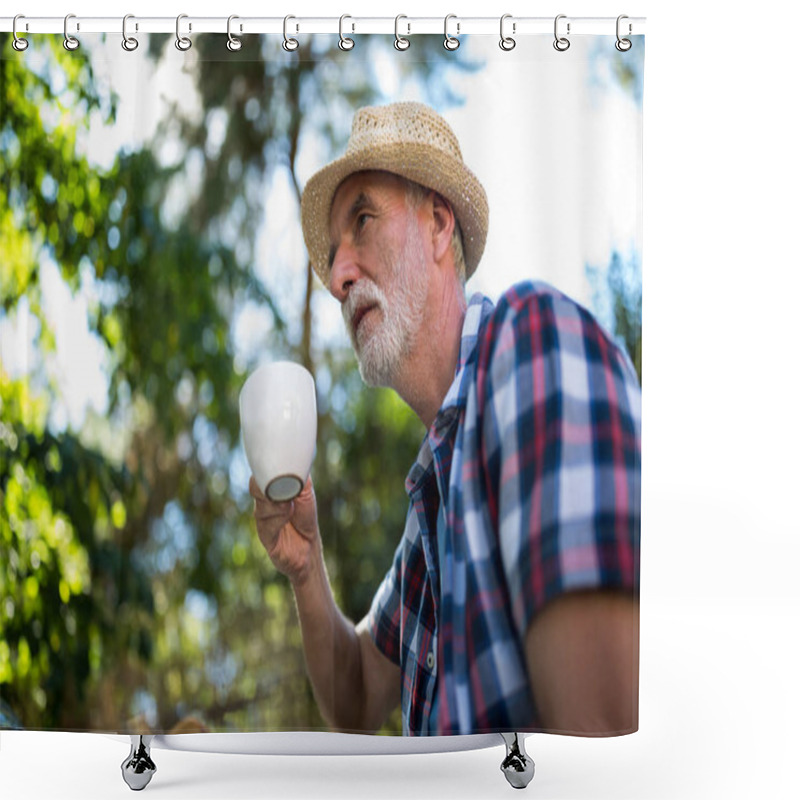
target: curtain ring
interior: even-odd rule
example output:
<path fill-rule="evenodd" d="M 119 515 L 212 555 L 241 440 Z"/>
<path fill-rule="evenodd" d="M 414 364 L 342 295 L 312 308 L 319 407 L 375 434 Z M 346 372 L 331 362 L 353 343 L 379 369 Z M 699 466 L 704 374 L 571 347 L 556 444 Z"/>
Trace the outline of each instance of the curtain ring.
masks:
<path fill-rule="evenodd" d="M 616 49 L 621 52 L 626 52 L 631 49 L 632 43 L 630 39 L 625 38 L 621 38 L 620 31 L 620 24 L 622 19 L 628 19 L 628 15 L 621 15 L 617 18 L 616 25 L 616 36 L 617 40 L 615 44 Z M 628 32 L 630 36 L 632 28 L 629 22 L 628 27 Z"/>
<path fill-rule="evenodd" d="M 175 44 L 176 48 L 182 51 L 186 51 L 193 45 L 190 39 L 180 34 L 180 20 L 189 16 L 186 14 L 179 14 L 176 20 L 176 39 Z M 189 29 L 191 32 L 191 23 Z"/>
<path fill-rule="evenodd" d="M 80 46 L 80 42 L 68 33 L 68 22 L 70 18 L 75 18 L 76 14 L 66 14 L 64 21 L 64 34 L 63 47 L 69 51 L 74 51 Z"/>
<path fill-rule="evenodd" d="M 289 20 L 297 19 L 293 16 L 289 15 L 284 18 L 283 34 L 284 38 L 282 45 L 285 50 L 291 52 L 297 50 L 299 43 L 296 39 L 288 37 L 287 28 Z"/>
<path fill-rule="evenodd" d="M 17 32 L 17 20 L 27 18 L 23 15 L 19 14 L 14 17 L 12 26 L 13 36 L 13 40 L 12 44 L 13 48 L 19 52 L 26 50 L 29 44 L 27 39 L 18 37 Z"/>
<path fill-rule="evenodd" d="M 448 32 L 448 23 L 450 19 L 457 18 L 456 14 L 449 14 L 445 17 L 444 28 L 444 36 L 443 47 L 449 51 L 456 51 L 460 45 L 460 41 L 455 37 L 451 37 Z M 460 33 L 460 23 L 457 23 L 457 33 Z"/>
<path fill-rule="evenodd" d="M 235 19 L 239 19 L 239 17 L 235 15 L 228 16 L 227 27 L 227 32 L 228 40 L 226 44 L 227 48 L 232 52 L 239 51 L 242 47 L 242 41 L 236 37 L 233 36 L 231 32 L 231 22 Z"/>
<path fill-rule="evenodd" d="M 340 17 L 339 24 L 339 33 L 340 39 L 338 45 L 341 50 L 346 51 L 352 50 L 355 44 L 353 38 L 345 37 L 343 33 L 343 24 L 345 19 L 353 19 L 350 15 L 345 14 Z M 352 30 L 354 30 L 354 25 L 352 25 Z"/>
<path fill-rule="evenodd" d="M 395 38 L 394 47 L 399 51 L 406 51 L 410 46 L 410 40 L 399 35 L 399 21 L 402 19 L 407 19 L 407 15 L 398 15 L 395 19 Z M 408 35 L 410 35 L 410 24 L 407 23 L 408 29 Z"/>
<path fill-rule="evenodd" d="M 560 19 L 565 19 L 568 17 L 562 13 L 556 16 L 554 24 L 554 34 L 555 40 L 553 44 L 554 48 L 560 52 L 563 52 L 569 49 L 571 42 L 565 37 L 559 37 L 558 30 L 558 24 Z M 570 24 L 568 21 L 567 26 L 567 36 L 570 32 Z"/>
<path fill-rule="evenodd" d="M 122 40 L 121 47 L 127 51 L 131 52 L 137 49 L 139 44 L 136 38 L 128 36 L 126 28 L 128 19 L 134 18 L 133 14 L 128 14 L 123 17 L 122 34 Z"/>
<path fill-rule="evenodd" d="M 513 50 L 516 45 L 516 41 L 511 37 L 506 37 L 504 34 L 504 25 L 506 19 L 512 18 L 512 14 L 505 14 L 501 17 L 500 24 L 500 41 L 499 45 L 501 49 L 507 52 Z M 515 32 L 515 24 L 513 24 L 512 31 Z"/>

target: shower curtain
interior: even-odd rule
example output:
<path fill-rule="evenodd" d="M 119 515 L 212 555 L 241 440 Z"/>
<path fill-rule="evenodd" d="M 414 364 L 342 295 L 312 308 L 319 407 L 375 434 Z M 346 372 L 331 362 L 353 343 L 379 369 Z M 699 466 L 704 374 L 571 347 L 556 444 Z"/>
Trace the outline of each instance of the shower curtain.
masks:
<path fill-rule="evenodd" d="M 242 35 L 239 49 L 223 34 L 129 34 L 137 46 L 115 34 L 75 34 L 80 47 L 65 48 L 59 35 L 29 35 L 28 49 L 16 51 L 9 33 L 0 40 L 0 729 L 142 732 L 340 730 L 427 735 L 519 730 L 608 736 L 637 730 L 642 260 L 641 181 L 644 36 L 632 36 L 630 50 L 617 49 L 613 27 L 608 36 L 573 36 L 562 50 L 547 36 L 521 36 L 499 48 L 497 36 L 462 36 L 457 49 L 444 48 L 442 35 L 410 35 L 408 48 L 393 36 L 355 35 L 350 50 L 335 35 L 299 35 L 296 50 L 276 36 Z M 392 145 L 381 173 L 405 170 L 398 142 L 411 135 L 424 138 L 415 182 L 436 191 L 459 225 L 469 273 L 455 338 L 418 340 L 416 353 L 454 352 L 451 372 L 441 369 L 440 413 L 433 421 L 408 401 L 413 392 L 365 385 L 334 288 L 351 230 L 331 242 L 326 215 L 310 222 L 331 257 L 315 263 L 301 211 L 307 183 L 369 129 L 371 113 Z M 341 723 L 322 706 L 309 657 L 328 659 L 331 682 L 351 667 L 340 651 L 310 651 L 297 584 L 260 540 L 239 422 L 238 392 L 258 364 L 280 359 L 303 364 L 315 378 L 318 424 L 312 478 L 326 582 L 342 618 L 357 625 L 364 668 L 377 664 L 383 714 Z M 464 172 L 476 180 L 472 208 L 439 186 Z M 380 286 L 393 262 L 383 241 L 376 261 L 358 266 Z M 575 698 L 606 713 L 592 720 L 570 705 Z M 358 226 L 376 225 L 382 211 L 368 208 Z M 453 149 L 445 167 L 438 135 Z M 333 705 L 358 704 L 350 694 Z"/>

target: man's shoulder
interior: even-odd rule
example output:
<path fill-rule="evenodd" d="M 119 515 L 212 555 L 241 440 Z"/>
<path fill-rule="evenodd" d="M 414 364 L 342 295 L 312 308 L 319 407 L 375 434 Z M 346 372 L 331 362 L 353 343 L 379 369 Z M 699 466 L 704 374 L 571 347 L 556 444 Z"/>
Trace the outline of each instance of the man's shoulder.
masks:
<path fill-rule="evenodd" d="M 486 339 L 494 339 L 500 336 L 512 336 L 517 332 L 528 332 L 532 324 L 538 330 L 544 331 L 548 328 L 557 328 L 570 320 L 582 319 L 590 324 L 594 322 L 594 317 L 590 312 L 576 301 L 547 282 L 530 280 L 517 283 L 501 294 L 494 305 L 484 313 L 482 321 L 482 339 L 486 345 Z"/>
<path fill-rule="evenodd" d="M 543 281 L 525 281 L 513 285 L 500 296 L 495 304 L 484 312 L 478 337 L 479 345 L 476 356 L 483 365 L 502 355 L 501 363 L 505 364 L 511 357 L 523 361 L 534 361 L 538 356 L 556 357 L 560 354 L 569 354 L 581 359 L 595 357 L 616 362 L 626 362 L 630 359 L 624 351 L 624 345 L 603 327 L 591 310 L 550 284 Z M 625 370 L 633 366 L 626 363 Z"/>
<path fill-rule="evenodd" d="M 581 362 L 589 370 L 594 364 L 605 370 L 610 370 L 638 389 L 638 378 L 622 343 L 618 342 L 601 324 L 592 312 L 560 290 L 543 281 L 525 281 L 514 285 L 502 294 L 494 305 L 484 313 L 476 347 L 477 378 L 507 376 L 543 360 L 562 365 L 554 374 L 562 373 L 567 359 L 572 370 Z"/>
<path fill-rule="evenodd" d="M 580 308 L 579 303 L 551 284 L 540 280 L 528 280 L 514 284 L 501 294 L 496 304 L 496 308 L 507 307 L 510 312 L 524 310 L 532 306 L 553 305 L 565 308 Z"/>

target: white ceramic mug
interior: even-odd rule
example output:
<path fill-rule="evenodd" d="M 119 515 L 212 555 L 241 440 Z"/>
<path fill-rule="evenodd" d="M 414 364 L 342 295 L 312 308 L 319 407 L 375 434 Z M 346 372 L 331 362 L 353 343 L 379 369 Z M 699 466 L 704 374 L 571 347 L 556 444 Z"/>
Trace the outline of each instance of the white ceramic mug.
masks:
<path fill-rule="evenodd" d="M 309 474 L 314 454 L 317 429 L 317 414 L 314 379 L 302 365 L 290 362 L 273 362 L 258 367 L 247 379 L 240 393 L 239 402 L 241 429 L 247 460 L 260 489 L 274 502 L 283 502 L 293 499 L 301 492 Z"/>

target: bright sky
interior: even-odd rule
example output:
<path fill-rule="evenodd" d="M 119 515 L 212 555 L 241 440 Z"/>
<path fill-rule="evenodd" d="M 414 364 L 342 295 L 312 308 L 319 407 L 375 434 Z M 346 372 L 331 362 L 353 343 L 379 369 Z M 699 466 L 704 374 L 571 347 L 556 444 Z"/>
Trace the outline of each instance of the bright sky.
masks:
<path fill-rule="evenodd" d="M 464 105 L 444 112 L 459 138 L 465 160 L 487 189 L 490 206 L 490 232 L 483 260 L 467 290 L 481 291 L 494 298 L 512 283 L 526 279 L 544 279 L 588 306 L 592 302 L 584 264 L 606 265 L 614 247 L 625 253 L 641 249 L 641 108 L 601 75 L 601 91 L 592 91 L 589 75 L 592 48 L 603 42 L 596 37 L 576 37 L 568 53 L 556 53 L 547 38 L 525 37 L 510 54 L 501 52 L 493 39 L 473 37 L 470 54 L 486 59 L 486 68 L 477 73 L 452 73 L 456 90 L 467 98 Z M 114 87 L 121 99 L 116 125 L 112 130 L 94 124 L 86 146 L 92 161 L 107 167 L 120 146 L 137 147 L 152 136 L 166 100 L 177 99 L 188 109 L 200 110 L 189 72 L 197 51 L 181 53 L 172 47 L 156 73 L 142 51 L 124 54 L 114 39 L 95 55 L 96 76 Z M 86 309 L 96 289 L 87 270 L 83 290 L 73 297 L 58 276 L 55 265 L 44 263 L 43 283 L 46 307 L 56 333 L 57 353 L 47 370 L 58 377 L 65 399 L 55 424 L 79 426 L 88 408 L 105 411 L 106 382 L 101 348 L 87 328 Z M 287 308 L 303 303 L 305 257 L 296 203 L 286 177 L 277 171 L 267 199 L 264 222 L 258 234 L 254 270 L 278 295 L 279 303 Z M 0 355 L 6 368 L 14 372 L 30 369 L 35 325 L 22 304 L 16 316 L 0 322 Z M 346 341 L 337 302 L 320 292 L 315 305 L 316 341 Z M 248 307 L 234 324 L 234 338 L 242 354 L 261 338 L 269 321 L 258 308 Z M 399 88 L 390 57 L 381 68 L 382 88 L 396 99 L 420 99 L 418 87 Z M 302 181 L 322 165 L 319 153 L 308 147 L 298 162 Z M 182 157 L 179 149 L 166 140 L 161 151 L 162 161 L 173 162 Z M 183 190 L 174 193 L 166 214 L 180 214 Z M 613 48 L 613 37 L 603 41 Z"/>

